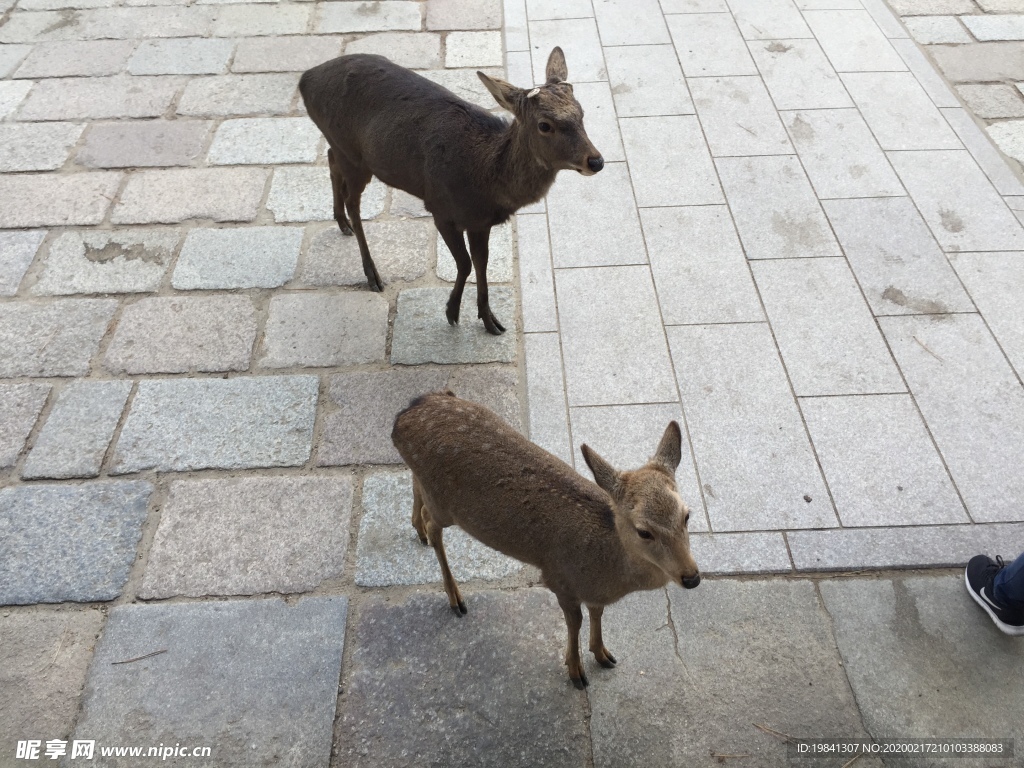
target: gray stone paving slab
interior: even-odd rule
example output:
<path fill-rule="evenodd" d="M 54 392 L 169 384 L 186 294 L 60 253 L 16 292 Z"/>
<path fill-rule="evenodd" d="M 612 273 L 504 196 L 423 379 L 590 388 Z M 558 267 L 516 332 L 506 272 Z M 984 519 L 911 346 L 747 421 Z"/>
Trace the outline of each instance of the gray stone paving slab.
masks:
<path fill-rule="evenodd" d="M 529 48 L 527 12 L 526 0 L 503 0 L 503 30 L 505 38 L 506 52 L 528 52 Z"/>
<path fill-rule="evenodd" d="M 770 260 L 752 263 L 751 267 L 783 360 L 797 395 L 843 395 L 904 392 L 905 386 L 845 259 Z"/>
<path fill-rule="evenodd" d="M 782 113 L 782 118 L 813 186 L 820 199 L 847 197 L 861 198 L 905 195 L 903 187 L 865 122 L 856 109 L 812 110 Z"/>
<path fill-rule="evenodd" d="M 111 472 L 119 474 L 152 469 L 159 471 L 185 471 L 207 468 L 234 469 L 279 466 L 297 466 L 306 462 L 310 454 L 319 380 L 312 376 L 261 376 L 226 379 L 192 379 L 146 380 L 139 383 L 114 453 Z"/>
<path fill-rule="evenodd" d="M 240 73 L 272 71 L 303 71 L 327 60 L 337 57 L 342 50 L 342 38 L 334 36 L 275 36 L 251 38 L 243 38 L 238 41 L 231 67 L 232 71 Z"/>
<path fill-rule="evenodd" d="M 90 225 L 101 223 L 122 179 L 122 173 L 100 172 L 62 175 L 44 174 L 0 175 L 0 198 L 6 202 L 0 213 L 0 228 L 26 228 L 44 226 Z"/>
<path fill-rule="evenodd" d="M 811 38 L 812 34 L 792 0 L 729 0 L 729 5 L 738 26 L 745 39 L 752 40 L 798 38 Z"/>
<path fill-rule="evenodd" d="M 983 118 L 999 118 L 1024 117 L 1024 100 L 1020 91 L 1012 86 L 1005 84 L 965 84 L 957 87 L 957 91 L 974 115 Z"/>
<path fill-rule="evenodd" d="M 565 624 L 553 596 L 545 590 L 464 593 L 470 614 L 460 619 L 453 616 L 440 589 L 434 594 L 413 595 L 400 603 L 373 596 L 364 604 L 354 628 L 350 680 L 335 733 L 339 761 L 351 766 L 474 765 L 483 767 L 546 766 L 557 768 L 583 765 L 588 751 L 583 696 L 572 693 L 562 660 Z M 404 660 L 401 666 L 388 662 L 397 658 Z"/>
<path fill-rule="evenodd" d="M 663 320 L 666 325 L 760 321 L 765 317 L 727 206 L 694 206 L 671 208 L 652 208 L 641 211 L 641 219 Z"/>
<path fill-rule="evenodd" d="M 864 397 L 801 398 L 800 405 L 841 521 L 845 527 L 920 525 L 969 522 L 962 504 L 937 451 L 911 398 L 905 395 L 877 395 Z"/>
<path fill-rule="evenodd" d="M 529 436 L 532 441 L 571 466 L 574 458 L 569 433 L 560 339 L 557 333 L 526 333 L 524 337 L 525 371 L 527 399 L 529 411 Z"/>
<path fill-rule="evenodd" d="M 833 200 L 823 202 L 828 217 L 869 304 L 876 315 L 910 314 L 933 314 L 974 311 L 974 306 L 911 200 L 904 198 Z"/>
<path fill-rule="evenodd" d="M 557 307 L 555 301 L 553 275 L 547 217 L 540 215 L 526 215 L 520 214 L 516 216 L 517 247 L 519 265 L 520 287 L 524 332 L 558 331 Z"/>
<path fill-rule="evenodd" d="M 1014 120 L 995 123 L 988 128 L 991 138 L 1004 154 L 1020 163 L 1024 163 L 1024 121 Z M 1019 183 L 1007 193 L 1018 194 L 1024 187 Z"/>
<path fill-rule="evenodd" d="M 366 221 L 364 229 L 378 273 L 386 284 L 396 281 L 412 281 L 426 273 L 430 256 L 430 243 L 433 236 L 433 226 L 430 222 L 403 220 Z M 313 235 L 297 275 L 298 283 L 311 286 L 346 285 L 365 285 L 366 281 L 356 237 L 342 235 L 338 227 L 333 224 Z"/>
<path fill-rule="evenodd" d="M 88 134 L 76 157 L 77 162 L 88 167 L 109 168 L 192 165 L 201 155 L 208 142 L 211 124 L 205 121 L 180 120 L 176 121 L 155 120 L 143 122 L 94 123 L 90 126 Z"/>
<path fill-rule="evenodd" d="M 71 383 L 58 397 L 24 465 L 22 477 L 27 479 L 95 477 L 99 474 L 102 462 L 133 385 L 131 381 L 86 381 L 78 380 Z"/>
<path fill-rule="evenodd" d="M 345 54 L 360 53 L 372 53 L 386 56 L 398 65 L 413 69 L 435 69 L 444 66 L 441 51 L 441 38 L 439 34 L 416 32 L 385 32 L 362 37 L 347 44 Z M 494 62 L 483 66 L 501 66 L 501 60 Z M 475 66 L 472 64 L 459 64 L 456 66 Z"/>
<path fill-rule="evenodd" d="M 526 0 L 526 6 L 527 16 L 531 21 L 566 18 L 584 18 L 593 16 L 593 4 L 585 0 Z"/>
<path fill-rule="evenodd" d="M 134 40 L 97 40 L 93 41 L 76 41 L 46 42 L 35 44 L 13 76 L 19 78 L 39 78 L 81 76 L 92 77 L 114 75 L 121 71 L 136 45 Z M 4 48 L 16 48 L 29 46 L 0 46 L 0 51 Z"/>
<path fill-rule="evenodd" d="M 426 28 L 432 30 L 465 29 L 501 29 L 501 0 L 429 0 L 426 4 Z"/>
<path fill-rule="evenodd" d="M 81 610 L 6 610 L 0 616 L 0 662 L 3 670 L 0 677 L 6 695 L 0 703 L 0 745 L 5 765 L 17 765 L 21 761 L 16 758 L 18 742 L 29 736 L 66 740 L 72 731 L 94 646 L 106 617 L 98 607 Z M 45 741 L 40 747 L 40 759 L 45 759 Z"/>
<path fill-rule="evenodd" d="M 15 70 L 30 53 L 33 47 L 29 45 L 0 44 L 0 78 L 4 78 L 12 74 Z"/>
<path fill-rule="evenodd" d="M 907 17 L 904 22 L 912 37 L 919 43 L 924 45 L 933 44 L 959 44 L 975 42 L 972 37 L 958 20 L 956 16 L 923 16 L 919 17 Z"/>
<path fill-rule="evenodd" d="M 676 588 L 632 595 L 604 612 L 605 640 L 621 663 L 609 674 L 595 669 L 596 680 L 590 688 L 595 767 L 604 768 L 620 765 L 717 766 L 716 754 L 749 754 L 758 766 L 788 766 L 787 746 L 781 739 L 754 727 L 755 722 L 794 736 L 812 737 L 819 733 L 843 733 L 855 738 L 867 738 L 825 615 L 810 580 L 780 582 L 713 580 L 684 595 Z M 722 675 L 722 658 L 734 659 L 729 675 Z"/>
<path fill-rule="evenodd" d="M 391 188 L 391 199 L 389 211 L 392 215 L 404 218 L 416 218 L 431 217 L 431 214 L 426 210 L 422 200 L 402 190 Z"/>
<path fill-rule="evenodd" d="M 838 72 L 883 71 L 905 71 L 906 65 L 867 11 L 846 10 L 805 11 L 804 16 L 825 53 Z"/>
<path fill-rule="evenodd" d="M 259 366 L 265 368 L 280 368 L 298 366 L 309 368 L 384 362 L 389 309 L 387 300 L 378 294 L 366 292 L 350 292 L 328 294 L 304 291 L 275 296 L 271 299 L 262 342 L 257 358 Z"/>
<path fill-rule="evenodd" d="M 307 31 L 313 8 L 305 4 L 269 4 L 263 5 L 229 4 L 221 7 L 213 18 L 212 34 L 221 37 L 303 34 Z"/>
<path fill-rule="evenodd" d="M 488 284 L 513 282 L 513 258 L 512 225 L 507 223 L 491 229 L 489 241 L 488 266 L 486 272 Z M 437 263 L 437 275 L 442 281 L 455 282 L 457 278 L 457 267 L 453 256 L 442 238 L 435 232 Z M 474 283 L 478 282 L 475 267 L 469 277 L 467 282 Z"/>
<path fill-rule="evenodd" d="M 973 13 L 976 9 L 970 0 L 890 0 L 893 10 L 902 16 L 909 15 L 927 15 Z"/>
<path fill-rule="evenodd" d="M 929 46 L 929 52 L 948 79 L 955 83 L 966 82 L 996 82 L 1004 80 L 1024 80 L 1024 48 L 1013 42 L 987 42 L 960 46 Z"/>
<path fill-rule="evenodd" d="M 32 383 L 0 384 L 0 470 L 14 466 L 23 447 L 45 404 L 51 388 L 50 384 Z"/>
<path fill-rule="evenodd" d="M 92 602 L 113 600 L 120 595 L 134 561 L 153 487 L 147 481 L 101 482 L 80 485 L 31 484 L 0 490 L 0 604 L 26 604 L 64 602 Z"/>
<path fill-rule="evenodd" d="M 389 30 L 420 30 L 422 25 L 421 3 L 404 0 L 385 0 L 385 2 L 369 2 L 326 4 L 318 4 L 315 31 L 319 33 L 338 33 L 375 32 Z"/>
<path fill-rule="evenodd" d="M 211 74 L 219 74 L 225 72 L 234 47 L 233 41 L 227 40 L 199 38 L 171 38 L 173 39 L 147 40 L 142 42 L 128 63 L 127 70 L 132 75 L 188 74 L 192 75 Z"/>
<path fill-rule="evenodd" d="M 1024 549 L 1024 525 L 1017 523 L 992 523 L 983 525 L 914 526 L 895 528 L 867 528 L 824 531 L 791 531 L 786 534 L 797 571 L 842 570 L 932 567 L 962 567 L 976 554 L 1000 555 L 1008 560 Z"/>
<path fill-rule="evenodd" d="M 52 123 L 48 124 L 0 124 L 0 172 L 9 172 L 58 169 L 65 164 L 71 149 L 75 145 L 85 128 L 83 124 L 69 123 Z"/>
<path fill-rule="evenodd" d="M 584 177 L 578 174 L 562 173 L 546 198 L 547 202 L 553 266 L 557 268 L 647 263 L 637 211 L 632 203 L 633 194 L 628 170 L 625 163 L 608 163 L 596 177 Z M 686 145 L 695 147 L 696 135 Z M 615 232 L 615 238 L 608 238 L 607 232 Z"/>
<path fill-rule="evenodd" d="M 603 47 L 663 44 L 671 43 L 658 0 L 596 0 L 593 5 Z"/>
<path fill-rule="evenodd" d="M 766 530 L 837 526 L 837 520 L 767 324 L 753 324 L 676 327 L 666 329 L 712 529 L 717 531 Z"/>
<path fill-rule="evenodd" d="M 423 584 L 441 584 L 441 572 L 433 549 L 421 543 L 411 523 L 412 497 L 411 472 L 376 472 L 364 478 L 362 496 L 363 515 L 360 522 L 356 554 L 357 558 L 355 584 L 366 587 Z M 522 564 L 476 541 L 457 526 L 446 528 L 444 535 L 444 545 L 453 576 L 459 582 L 504 579 L 517 573 L 523 569 Z"/>
<path fill-rule="evenodd" d="M 945 251 L 1024 250 L 1024 231 L 970 155 L 963 151 L 889 152 L 889 158 L 928 225 Z"/>
<path fill-rule="evenodd" d="M 973 519 L 978 522 L 1019 520 L 1021 514 L 1016 500 L 1024 482 L 1019 471 L 1024 454 L 1024 392 L 980 316 L 976 315 L 887 317 L 878 321 Z"/>
<path fill-rule="evenodd" d="M 539 84 L 547 81 L 544 72 L 548 56 L 555 45 L 563 48 L 568 68 L 569 82 L 575 83 L 605 81 L 608 77 L 595 18 L 573 18 L 530 22 L 530 35 L 534 82 Z"/>
<path fill-rule="evenodd" d="M 269 172 L 262 168 L 197 168 L 185 169 L 141 171 L 131 175 L 111 216 L 111 221 L 116 224 L 149 223 L 175 223 L 191 219 L 212 219 L 216 221 L 250 221 L 255 218 Z"/>
<path fill-rule="evenodd" d="M 332 189 L 328 167 L 313 167 L 287 167 L 275 169 L 271 189 L 265 205 L 277 222 L 334 221 Z M 375 218 L 383 212 L 388 188 L 375 178 L 362 193 L 360 211 L 362 220 Z"/>
<path fill-rule="evenodd" d="M 716 165 L 748 259 L 830 256 L 840 256 L 841 252 L 829 227 L 817 198 L 796 156 L 783 156 L 716 159 Z"/>
<path fill-rule="evenodd" d="M 249 477 L 176 481 L 171 484 L 168 499 L 162 506 L 160 522 L 153 542 L 139 594 L 145 599 L 177 596 L 280 594 L 308 592 L 325 581 L 342 576 L 348 544 L 353 492 L 351 476 L 287 477 Z"/>
<path fill-rule="evenodd" d="M 111 299 L 65 299 L 49 302 L 24 302 L 0 304 L 0 377 L 83 376 L 89 371 L 90 362 L 117 308 L 118 301 Z"/>
<path fill-rule="evenodd" d="M 119 75 L 111 77 L 81 78 L 59 78 L 42 80 L 36 83 L 18 114 L 18 119 L 26 121 L 93 119 L 129 117 L 133 118 L 158 117 L 165 113 L 185 81 L 179 77 L 134 77 Z"/>
<path fill-rule="evenodd" d="M 789 573 L 793 570 L 784 536 L 780 531 L 760 533 L 693 533 L 690 537 L 690 548 L 703 574 Z"/>
<path fill-rule="evenodd" d="M 226 120 L 218 128 L 208 155 L 210 164 L 221 165 L 254 164 L 269 165 L 284 163 L 311 163 L 316 162 L 321 135 L 318 129 L 307 117 L 293 118 L 259 118 Z"/>
<path fill-rule="evenodd" d="M 950 260 L 960 279 L 966 287 L 1006 356 L 1019 375 L 1024 374 L 1024 315 L 1018 298 L 1024 288 L 1024 253 L 1016 252 L 1000 253 L 963 253 L 950 255 Z"/>
<path fill-rule="evenodd" d="M 697 78 L 690 82 L 691 92 L 712 156 L 726 156 L 792 154 L 793 150 L 777 112 L 760 77 Z"/>
<path fill-rule="evenodd" d="M 478 31 L 474 32 L 451 32 L 446 36 L 445 47 L 445 67 L 502 66 L 504 61 L 501 32 L 496 31 Z"/>
<path fill-rule="evenodd" d="M 961 574 L 869 580 L 829 581 L 819 584 L 824 604 L 831 617 L 835 640 L 844 660 L 845 674 L 861 708 L 865 726 L 873 734 L 908 738 L 921 733 L 958 734 L 997 739 L 1013 738 L 1017 744 L 1024 735 L 1024 722 L 1012 713 L 1024 705 L 1024 696 L 1015 678 L 1024 657 L 1024 646 L 1001 634 L 968 595 Z M 899 761 L 914 768 L 936 762 L 922 759 Z M 987 759 L 976 763 L 997 764 L 1004 762 Z M 991 707 L 992 700 L 1001 702 L 999 707 Z"/>
<path fill-rule="evenodd" d="M 684 15 L 674 15 L 666 18 L 684 75 L 688 78 L 711 76 L 757 75 L 757 70 L 746 45 L 731 15 L 716 13 L 689 13 Z"/>
<path fill-rule="evenodd" d="M 447 288 L 426 287 L 405 289 L 398 294 L 397 316 L 394 323 L 391 356 L 392 364 L 414 365 L 429 362 L 446 364 L 463 363 L 512 362 L 516 356 L 515 305 L 513 291 L 509 286 L 489 287 L 490 306 L 493 313 L 509 330 L 498 337 L 487 333 L 482 322 L 477 319 L 477 295 L 475 286 L 467 286 L 462 298 L 460 322 L 457 326 L 450 326 L 446 318 L 445 309 L 450 292 Z"/>
<path fill-rule="evenodd" d="M 12 81 L 0 82 L 0 119 L 5 119 L 14 113 L 29 92 L 33 85 L 31 82 Z"/>
<path fill-rule="evenodd" d="M 346 597 L 308 597 L 290 604 L 280 599 L 156 605 L 123 605 L 112 610 L 95 656 L 74 738 L 95 738 L 98 743 L 171 744 L 176 742 L 212 746 L 215 763 L 226 766 L 271 766 L 287 761 L 298 768 L 313 768 L 329 762 L 348 604 Z M 134 664 L 113 664 L 165 648 L 167 652 Z M 210 757 L 176 761 L 191 768 L 211 761 Z M 110 766 L 131 766 L 131 760 L 112 759 Z"/>
<path fill-rule="evenodd" d="M 429 368 L 393 369 L 380 372 L 355 372 L 335 375 L 329 378 L 328 400 L 337 410 L 325 412 L 323 436 L 317 453 L 317 465 L 322 466 L 356 464 L 397 464 L 403 461 L 390 440 L 394 419 L 414 398 L 427 392 L 445 389 L 448 379 L 448 371 Z"/>
<path fill-rule="evenodd" d="M 960 18 L 977 40 L 983 42 L 1024 40 L 1024 15 L 1016 14 L 1012 15 L 965 15 Z"/>
<path fill-rule="evenodd" d="M 694 108 L 673 45 L 651 45 L 608 48 L 604 51 L 612 93 L 618 117 L 694 114 Z"/>
<path fill-rule="evenodd" d="M 193 116 L 208 116 L 262 114 L 284 114 L 290 111 L 298 80 L 298 73 L 271 73 L 267 74 L 222 75 L 190 79 L 177 106 L 177 114 Z"/>
<path fill-rule="evenodd" d="M 511 366 L 466 366 L 453 369 L 446 387 L 462 398 L 479 403 L 489 408 L 518 431 L 524 432 L 524 422 L 521 415 L 518 394 L 519 375 L 517 369 Z"/>
<path fill-rule="evenodd" d="M 842 76 L 843 81 L 883 149 L 891 150 L 959 149 L 962 145 L 912 73 L 847 73 Z"/>
<path fill-rule="evenodd" d="M 896 16 L 884 0 L 861 0 L 862 4 L 885 35 L 891 39 L 896 38 L 909 39 L 909 34 L 901 23 L 901 19 Z"/>
<path fill-rule="evenodd" d="M 46 235 L 44 230 L 27 231 L 0 232 L 0 296 L 11 296 L 15 295 L 22 280 Z"/>
<path fill-rule="evenodd" d="M 446 88 L 465 100 L 489 110 L 495 107 L 496 103 L 493 97 L 485 88 L 476 73 L 478 69 L 433 69 L 416 73 Z M 493 77 L 505 78 L 505 71 L 500 68 L 485 68 L 481 71 Z"/>
<path fill-rule="evenodd" d="M 77 20 L 76 24 L 69 24 L 69 13 L 37 14 L 31 15 L 47 17 L 28 31 L 41 38 L 58 40 L 67 39 L 91 40 L 96 39 L 124 39 L 180 37 L 203 37 L 209 33 L 213 14 L 212 9 L 199 6 L 187 7 L 127 7 L 102 8 L 80 11 L 70 18 Z"/>
<path fill-rule="evenodd" d="M 145 297 L 125 307 L 104 357 L 104 367 L 114 374 L 173 373 L 243 370 L 248 369 L 257 330 L 257 312 L 248 296 L 177 296 Z"/>
<path fill-rule="evenodd" d="M 936 106 L 943 107 L 955 107 L 960 105 L 958 98 L 944 77 L 937 71 L 935 66 L 925 55 L 922 50 L 914 41 L 907 39 L 893 39 L 889 40 Z"/>
<path fill-rule="evenodd" d="M 645 266 L 556 270 L 555 280 L 560 316 L 569 406 L 672 402 L 678 398 L 650 271 Z"/>
<path fill-rule="evenodd" d="M 602 81 L 589 83 L 577 83 L 573 92 L 585 113 L 585 128 L 590 139 L 600 152 L 606 162 L 625 161 L 626 157 L 620 137 L 620 125 L 617 120 L 613 97 L 609 83 Z"/>
<path fill-rule="evenodd" d="M 277 287 L 289 281 L 295 273 L 303 236 L 303 229 L 294 227 L 249 227 L 221 229 L 195 229 L 190 231 L 181 250 L 172 278 L 172 286 L 177 289 L 191 290 L 202 289 L 263 288 Z"/>
<path fill-rule="evenodd" d="M 574 460 L 579 472 L 588 479 L 594 478 L 583 458 L 580 447 L 584 442 L 619 471 L 631 471 L 644 466 L 656 452 L 658 443 L 670 421 L 675 421 L 685 430 L 682 409 L 678 403 L 623 405 L 569 408 L 574 447 Z M 684 432 L 682 459 L 675 475 L 678 492 L 691 513 L 689 531 L 706 531 L 708 526 L 693 458 Z"/>
<path fill-rule="evenodd" d="M 65 232 L 54 241 L 42 263 L 42 271 L 31 290 L 34 295 L 61 295 L 85 293 L 125 293 L 154 291 L 158 289 L 169 266 L 180 238 L 179 230 L 146 229 L 142 230 L 123 229 L 111 231 L 81 231 Z"/>
<path fill-rule="evenodd" d="M 841 81 L 816 40 L 787 39 L 783 40 L 750 42 L 749 47 L 777 109 L 783 110 L 794 109 L 843 108 L 853 106 Z"/>

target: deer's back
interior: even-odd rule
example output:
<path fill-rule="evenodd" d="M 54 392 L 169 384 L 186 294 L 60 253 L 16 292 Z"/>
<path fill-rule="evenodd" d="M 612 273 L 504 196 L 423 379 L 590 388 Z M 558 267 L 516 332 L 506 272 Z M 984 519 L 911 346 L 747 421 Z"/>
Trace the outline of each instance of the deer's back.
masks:
<path fill-rule="evenodd" d="M 558 575 L 566 568 L 583 576 L 588 563 L 614 570 L 620 546 L 609 501 L 605 492 L 553 455 L 525 439 L 489 409 L 449 394 L 433 393 L 419 398 L 396 419 L 392 439 L 420 484 L 432 513 L 443 524 L 455 523 L 482 542 L 506 554 L 541 568 L 547 577 L 574 578 Z"/>

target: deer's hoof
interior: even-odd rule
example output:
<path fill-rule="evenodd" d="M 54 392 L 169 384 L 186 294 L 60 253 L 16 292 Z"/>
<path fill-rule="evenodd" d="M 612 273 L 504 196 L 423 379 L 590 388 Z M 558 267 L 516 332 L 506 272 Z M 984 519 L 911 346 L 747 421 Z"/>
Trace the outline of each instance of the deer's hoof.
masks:
<path fill-rule="evenodd" d="M 583 690 L 589 686 L 589 682 L 585 675 L 581 673 L 580 677 L 576 678 L 571 678 L 571 680 L 576 689 Z"/>
<path fill-rule="evenodd" d="M 489 311 L 481 315 L 481 318 L 485 325 L 487 332 L 493 335 L 500 335 L 505 332 L 505 328 Z"/>
<path fill-rule="evenodd" d="M 468 612 L 467 608 L 464 602 L 460 600 L 456 605 L 452 605 L 451 607 L 454 613 L 458 616 L 466 615 Z"/>
<path fill-rule="evenodd" d="M 453 306 L 449 303 L 446 307 L 446 318 L 451 326 L 457 326 L 459 323 L 459 306 Z"/>
<path fill-rule="evenodd" d="M 354 236 L 354 232 L 350 225 L 344 224 L 346 225 L 340 225 L 340 231 L 343 236 Z"/>
<path fill-rule="evenodd" d="M 379 275 L 375 273 L 367 275 L 367 281 L 370 289 L 376 292 L 383 292 L 384 288 L 384 284 Z"/>
<path fill-rule="evenodd" d="M 616 665 L 616 660 L 609 654 L 606 658 L 597 660 L 601 667 L 608 669 L 613 669 Z"/>

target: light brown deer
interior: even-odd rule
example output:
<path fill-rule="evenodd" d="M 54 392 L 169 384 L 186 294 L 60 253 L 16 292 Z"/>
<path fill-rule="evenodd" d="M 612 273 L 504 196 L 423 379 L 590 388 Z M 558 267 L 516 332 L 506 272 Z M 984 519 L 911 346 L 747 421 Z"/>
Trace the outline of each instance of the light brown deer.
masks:
<path fill-rule="evenodd" d="M 597 483 L 585 479 L 565 463 L 520 435 L 489 409 L 446 392 L 422 395 L 396 418 L 391 438 L 413 474 L 413 524 L 422 542 L 434 548 L 451 608 L 461 615 L 468 611 L 448 566 L 443 540 L 443 528 L 457 524 L 477 540 L 507 555 L 540 568 L 544 584 L 555 593 L 569 629 L 565 660 L 571 680 L 580 689 L 588 684 L 578 649 L 583 604 L 587 605 L 590 618 L 590 649 L 601 666 L 610 668 L 617 662 L 604 645 L 601 624 L 604 607 L 635 591 L 660 588 L 671 581 L 692 589 L 701 582 L 697 565 L 690 552 L 687 525 L 690 513 L 676 490 L 674 474 L 682 453 L 679 424 L 670 421 L 653 458 L 637 471 L 618 472 L 585 444 L 581 449 Z"/>
<path fill-rule="evenodd" d="M 463 288 L 473 266 L 476 270 L 478 314 L 490 334 L 501 334 L 505 329 L 489 309 L 487 275 L 489 229 L 508 220 L 515 211 L 545 196 L 559 170 L 574 170 L 589 176 L 603 169 L 604 160 L 587 136 L 583 123 L 583 111 L 573 94 L 563 53 L 557 46 L 548 58 L 545 85 L 527 91 L 480 72 L 476 73 L 501 107 L 514 114 L 511 124 L 419 75 L 377 55 L 357 54 L 339 57 L 304 72 L 298 85 L 309 115 L 327 139 L 335 218 L 343 234 L 356 235 L 369 287 L 381 291 L 384 286 L 370 255 L 360 218 L 360 196 L 372 177 L 422 199 L 456 262 L 458 274 L 445 311 L 449 324 L 458 324 Z"/>

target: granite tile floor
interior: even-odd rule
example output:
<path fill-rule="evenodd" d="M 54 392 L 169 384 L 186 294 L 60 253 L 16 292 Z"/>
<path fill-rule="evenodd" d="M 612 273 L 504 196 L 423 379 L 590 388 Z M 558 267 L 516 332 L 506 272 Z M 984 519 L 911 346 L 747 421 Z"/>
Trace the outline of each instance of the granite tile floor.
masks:
<path fill-rule="evenodd" d="M 980 550 L 1009 557 L 1024 549 L 1024 314 L 1024 185 L 971 116 L 1017 98 L 1003 90 L 951 89 L 928 60 L 954 31 L 993 57 L 1015 29 L 1015 0 L 899 0 L 907 26 L 880 0 L 79 0 L 0 0 L 0 768 L 59 758 L 75 766 L 74 741 L 95 741 L 94 764 L 136 766 L 158 758 L 101 752 L 112 747 L 175 748 L 166 763 L 184 766 L 567 766 L 789 764 L 785 737 L 979 737 L 1020 740 L 1020 645 L 1000 636 L 964 593 L 957 567 Z M 447 610 L 434 557 L 409 526 L 410 480 L 388 438 L 393 415 L 416 393 L 445 387 L 483 403 L 583 473 L 581 441 L 626 468 L 644 461 L 670 418 L 685 426 L 679 489 L 692 510 L 692 546 L 707 583 L 631 596 L 606 612 L 606 639 L 621 662 L 614 672 L 588 665 L 589 693 L 575 692 L 564 675 L 562 614 L 535 572 L 454 531 L 445 540 L 470 610 L 461 620 Z M 366 231 L 387 290 L 367 291 L 355 242 L 334 225 L 325 148 L 295 89 L 301 71 L 342 52 L 383 53 L 480 105 L 495 107 L 475 69 L 532 88 L 553 45 L 562 45 L 590 135 L 608 164 L 592 179 L 563 173 L 547 197 L 492 233 L 492 306 L 509 331 L 495 339 L 474 318 L 475 285 L 467 288 L 460 327 L 448 327 L 442 308 L 455 271 L 420 202 L 375 180 L 362 197 Z M 1021 765 L 1019 757 L 985 760 L 985 766 Z"/>

